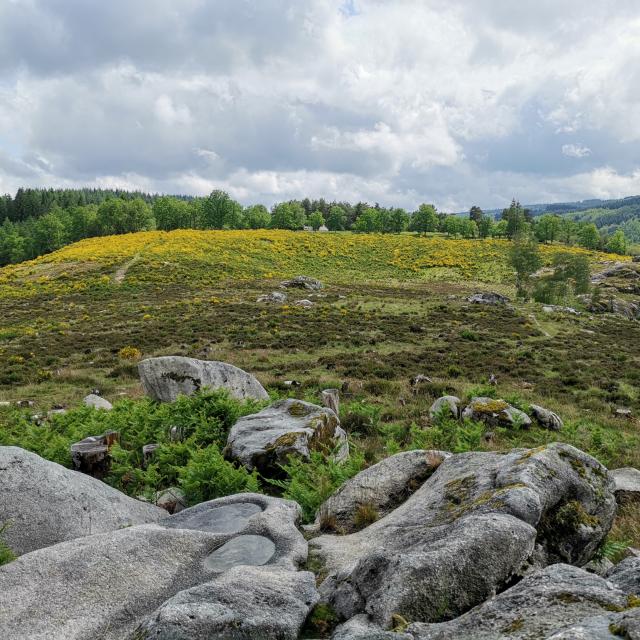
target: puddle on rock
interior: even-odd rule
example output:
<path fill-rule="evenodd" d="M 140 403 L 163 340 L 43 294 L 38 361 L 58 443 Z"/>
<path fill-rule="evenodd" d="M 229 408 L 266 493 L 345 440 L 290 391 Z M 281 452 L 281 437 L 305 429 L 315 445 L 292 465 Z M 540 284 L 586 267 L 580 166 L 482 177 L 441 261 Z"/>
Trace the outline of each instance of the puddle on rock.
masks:
<path fill-rule="evenodd" d="M 275 554 L 276 548 L 273 541 L 263 536 L 251 535 L 242 535 L 231 539 L 211 554 L 205 560 L 205 568 L 210 571 L 221 572 L 235 566 L 242 565 L 258 566 L 266 564 Z"/>

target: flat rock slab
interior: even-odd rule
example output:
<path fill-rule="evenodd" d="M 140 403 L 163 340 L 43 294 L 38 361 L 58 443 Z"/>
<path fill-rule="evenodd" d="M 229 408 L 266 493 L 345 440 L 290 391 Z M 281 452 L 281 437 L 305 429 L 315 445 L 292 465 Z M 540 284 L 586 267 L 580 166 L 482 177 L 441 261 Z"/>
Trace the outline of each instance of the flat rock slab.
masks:
<path fill-rule="evenodd" d="M 205 361 L 178 356 L 167 356 L 142 360 L 137 366 L 144 391 L 152 399 L 163 402 L 174 402 L 179 395 L 190 395 L 202 389 L 226 389 L 232 397 L 243 400 L 248 399 L 265 400 L 269 397 L 265 389 L 254 376 L 230 364 L 216 361 Z"/>
<path fill-rule="evenodd" d="M 158 507 L 129 497 L 95 478 L 76 472 L 44 459 L 35 454 L 16 447 L 0 447 L 0 523 L 11 523 L 3 536 L 15 553 L 19 555 L 67 540 L 128 527 L 133 525 L 156 522 L 168 516 L 166 511 Z"/>
<path fill-rule="evenodd" d="M 205 560 L 205 566 L 208 571 L 221 572 L 240 565 L 259 566 L 266 564 L 275 555 L 276 547 L 273 541 L 263 536 L 249 535 L 240 535 L 233 538 L 210 554 Z"/>
<path fill-rule="evenodd" d="M 223 534 L 232 534 L 237 533 L 244 529 L 249 523 L 249 518 L 254 515 L 263 511 L 260 505 L 253 503 L 244 503 L 240 502 L 238 503 L 221 506 L 197 512 L 192 512 L 186 517 L 181 518 L 180 523 L 180 528 L 198 530 L 214 533 Z"/>
<path fill-rule="evenodd" d="M 615 492 L 616 500 L 621 504 L 640 501 L 640 470 L 633 468 L 620 468 L 609 471 L 609 473 L 615 484 Z"/>

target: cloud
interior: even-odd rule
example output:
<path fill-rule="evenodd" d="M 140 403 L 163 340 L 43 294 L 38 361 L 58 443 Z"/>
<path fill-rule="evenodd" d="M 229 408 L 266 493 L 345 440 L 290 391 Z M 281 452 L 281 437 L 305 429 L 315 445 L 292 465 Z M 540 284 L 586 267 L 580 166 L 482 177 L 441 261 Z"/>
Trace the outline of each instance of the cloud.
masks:
<path fill-rule="evenodd" d="M 424 200 L 448 209 L 501 206 L 515 196 L 526 202 L 595 197 L 609 189 L 626 196 L 639 191 L 636 176 L 640 166 L 635 151 L 640 134 L 640 7 L 631 0 L 546 0 L 518 6 L 509 0 L 347 0 L 181 0 L 147 0 L 88 3 L 84 0 L 14 0 L 0 3 L 0 191 L 13 191 L 21 185 L 116 185 L 168 192 L 206 193 L 211 188 L 224 188 L 245 203 L 309 196 L 368 201 L 412 207 Z"/>
<path fill-rule="evenodd" d="M 590 156 L 592 152 L 590 148 L 579 144 L 564 144 L 561 148 L 563 155 L 569 157 L 578 158 L 582 158 Z"/>

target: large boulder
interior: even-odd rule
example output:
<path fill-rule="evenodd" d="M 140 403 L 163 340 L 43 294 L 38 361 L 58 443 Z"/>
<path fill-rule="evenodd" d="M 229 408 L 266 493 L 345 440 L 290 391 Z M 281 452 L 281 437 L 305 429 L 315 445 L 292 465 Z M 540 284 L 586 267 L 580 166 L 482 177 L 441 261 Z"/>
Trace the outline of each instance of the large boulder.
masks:
<path fill-rule="evenodd" d="M 492 426 L 514 427 L 527 428 L 531 426 L 532 422 L 528 415 L 522 411 L 512 406 L 504 400 L 485 397 L 474 397 L 462 413 L 462 418 L 485 422 Z"/>
<path fill-rule="evenodd" d="M 505 305 L 509 302 L 509 298 L 496 292 L 485 292 L 474 294 L 467 299 L 471 304 L 480 304 L 497 306 L 498 305 Z"/>
<path fill-rule="evenodd" d="M 640 558 L 634 557 L 628 557 L 615 566 L 606 574 L 606 578 L 618 588 L 628 595 L 636 595 L 640 594 Z"/>
<path fill-rule="evenodd" d="M 575 567 L 564 564 L 555 564 L 526 577 L 516 585 L 452 621 L 435 624 L 413 624 L 407 630 L 415 640 L 485 640 L 543 638 L 555 637 L 555 632 L 589 617 L 622 610 L 628 607 L 628 598 L 623 592 L 602 578 Z M 571 639 L 600 637 L 575 635 Z"/>
<path fill-rule="evenodd" d="M 640 501 L 640 470 L 628 467 L 611 470 L 609 473 L 614 482 L 616 499 L 619 504 L 623 504 Z"/>
<path fill-rule="evenodd" d="M 311 291 L 317 291 L 323 288 L 323 283 L 314 278 L 307 276 L 296 276 L 290 280 L 284 281 L 280 285 L 286 288 L 296 288 Z"/>
<path fill-rule="evenodd" d="M 345 536 L 323 535 L 312 540 L 309 545 L 315 562 L 323 564 L 327 577 L 320 586 L 321 598 L 345 620 L 365 612 L 382 628 L 390 627 L 394 614 L 411 621 L 435 622 L 460 615 L 502 589 L 524 571 L 528 563 L 547 564 L 561 561 L 581 566 L 588 562 L 609 531 L 616 509 L 612 484 L 604 467 L 591 457 L 568 445 L 552 444 L 538 449 L 513 451 L 506 453 L 472 453 L 455 455 L 443 461 L 433 475 L 399 507 L 364 530 Z"/>
<path fill-rule="evenodd" d="M 100 481 L 87 475 L 75 472 L 17 447 L 0 447 L 0 523 L 10 523 L 4 534 L 6 541 L 16 554 L 23 554 L 67 540 L 118 529 L 134 525 L 159 521 L 167 515 L 165 511 L 155 506 L 131 498 Z"/>
<path fill-rule="evenodd" d="M 531 412 L 536 421 L 544 428 L 549 430 L 558 431 L 562 429 L 564 425 L 562 419 L 555 413 L 550 410 L 538 405 L 531 404 L 530 407 Z"/>
<path fill-rule="evenodd" d="M 174 402 L 179 395 L 190 395 L 204 388 L 215 389 L 225 389 L 234 397 L 242 400 L 247 399 L 265 400 L 269 397 L 265 389 L 254 376 L 232 365 L 216 361 L 204 361 L 178 356 L 164 356 L 166 357 L 151 358 L 141 361 L 138 366 L 141 382 L 145 393 L 154 400 L 165 402 Z"/>
<path fill-rule="evenodd" d="M 84 397 L 83 402 L 84 405 L 98 409 L 109 410 L 113 408 L 112 404 L 107 400 L 101 396 L 94 393 L 92 393 Z"/>
<path fill-rule="evenodd" d="M 295 399 L 285 399 L 277 402 L 258 413 L 240 418 L 230 431 L 228 438 L 226 451 L 228 456 L 238 461 L 249 470 L 257 469 L 264 474 L 272 474 L 293 455 L 309 460 L 311 450 L 330 450 L 338 449 L 337 457 L 342 460 L 348 453 L 347 437 L 336 414 L 330 409 Z"/>
<path fill-rule="evenodd" d="M 166 602 L 146 621 L 140 626 L 134 635 L 136 640 L 209 640 L 214 638 L 240 640 L 296 640 L 309 612 L 318 599 L 314 575 L 309 572 L 294 572 L 281 567 L 267 566 L 263 567 L 235 567 L 206 583 L 181 592 Z"/>
<path fill-rule="evenodd" d="M 323 529 L 333 529 L 341 533 L 351 533 L 364 526 L 359 520 L 359 511 L 363 509 L 372 510 L 377 517 L 382 517 L 392 510 L 414 493 L 451 453 L 433 450 L 416 450 L 400 453 L 385 459 L 361 472 L 346 482 L 319 508 L 315 522 Z"/>
<path fill-rule="evenodd" d="M 458 397 L 447 395 L 448 396 L 443 396 L 435 400 L 431 406 L 429 412 L 431 418 L 433 419 L 437 418 L 443 414 L 448 417 L 452 417 L 457 419 L 460 415 L 460 409 L 461 401 Z"/>
<path fill-rule="evenodd" d="M 15 640 L 120 640 L 128 637 L 164 603 L 180 592 L 213 581 L 238 567 L 234 574 L 250 574 L 251 567 L 269 566 L 277 577 L 284 571 L 296 575 L 307 554 L 307 544 L 296 525 L 300 515 L 300 507 L 292 502 L 255 494 L 240 494 L 201 504 L 164 519 L 160 524 L 136 526 L 65 542 L 27 554 L 0 568 L 0 637 Z M 286 580 L 275 577 L 268 583 L 273 590 L 280 584 L 284 593 L 272 595 L 263 614 L 277 617 L 277 603 L 288 594 L 293 600 L 299 590 L 301 600 L 314 601 L 314 594 L 305 589 L 308 578 Z M 194 600 L 183 635 L 172 627 L 172 635 L 159 635 L 150 637 L 190 638 L 188 632 L 218 615 L 221 608 Z M 228 598 L 225 605 L 239 613 L 248 600 L 242 598 L 240 584 L 235 588 L 236 606 Z M 290 620 L 301 615 L 302 605 L 296 608 L 292 602 Z M 255 588 L 257 599 L 258 585 L 245 583 L 245 589 Z M 231 589 L 231 583 L 217 582 L 221 590 L 225 584 Z M 285 594 L 284 586 L 292 588 Z"/>

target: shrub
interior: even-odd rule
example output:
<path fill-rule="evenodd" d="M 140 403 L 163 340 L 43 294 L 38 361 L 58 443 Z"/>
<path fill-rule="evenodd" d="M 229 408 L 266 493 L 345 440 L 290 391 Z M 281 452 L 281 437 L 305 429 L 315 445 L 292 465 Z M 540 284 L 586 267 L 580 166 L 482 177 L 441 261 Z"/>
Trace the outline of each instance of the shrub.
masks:
<path fill-rule="evenodd" d="M 237 468 L 231 463 L 225 460 L 216 446 L 209 447 L 196 451 L 185 467 L 181 468 L 178 474 L 180 485 L 184 492 L 188 503 L 192 505 L 224 496 L 237 493 L 260 491 L 257 472 L 250 473 L 242 467 Z"/>
<path fill-rule="evenodd" d="M 134 361 L 138 360 L 142 357 L 142 353 L 137 347 L 127 346 L 120 349 L 117 356 L 121 359 Z"/>
<path fill-rule="evenodd" d="M 350 403 L 347 407 L 345 411 L 340 411 L 343 415 L 341 422 L 342 427 L 349 433 L 369 434 L 372 435 L 377 433 L 378 427 L 380 420 L 381 409 L 375 405 L 363 401 Z"/>
<path fill-rule="evenodd" d="M 360 504 L 356 510 L 353 520 L 355 527 L 359 530 L 365 528 L 379 519 L 379 514 L 376 508 L 370 504 Z"/>
<path fill-rule="evenodd" d="M 480 422 L 465 420 L 461 422 L 452 418 L 442 415 L 430 429 L 421 429 L 415 425 L 412 425 L 409 444 L 406 448 L 410 450 L 417 449 L 439 449 L 456 453 L 468 452 L 479 449 L 485 432 L 485 425 Z"/>
<path fill-rule="evenodd" d="M 282 480 L 269 480 L 270 483 L 283 489 L 283 497 L 296 501 L 302 507 L 304 522 L 311 522 L 315 518 L 315 514 L 320 505 L 326 500 L 345 482 L 354 476 L 364 468 L 365 464 L 364 457 L 361 452 L 352 448 L 351 455 L 347 460 L 341 463 L 335 461 L 329 456 L 322 452 L 312 452 L 308 463 L 299 458 L 290 458 L 289 462 L 282 467 L 288 476 Z"/>

